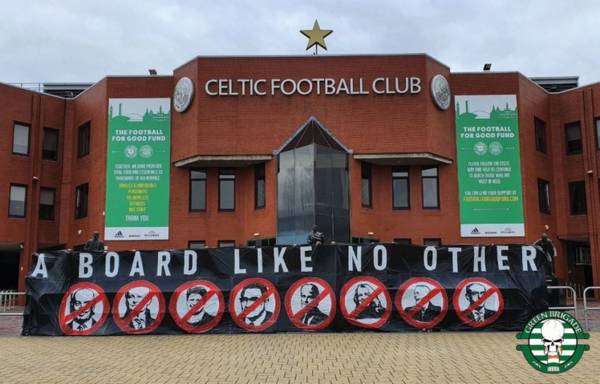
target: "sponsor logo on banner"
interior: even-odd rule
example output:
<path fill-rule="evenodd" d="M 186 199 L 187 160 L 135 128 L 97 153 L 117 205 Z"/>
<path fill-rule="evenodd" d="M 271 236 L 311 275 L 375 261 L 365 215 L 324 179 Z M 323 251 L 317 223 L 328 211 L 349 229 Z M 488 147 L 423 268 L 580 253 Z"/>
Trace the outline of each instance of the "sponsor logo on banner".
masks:
<path fill-rule="evenodd" d="M 496 321 L 502 315 L 504 308 L 504 301 L 503 296 L 499 288 L 485 278 L 467 278 L 460 282 L 455 290 L 453 300 L 453 305 L 460 320 L 465 324 L 474 328 L 482 328 Z"/>
<path fill-rule="evenodd" d="M 443 320 L 447 312 L 448 306 L 448 299 L 445 290 L 440 283 L 432 279 L 423 277 L 416 277 L 408 280 L 399 287 L 395 300 L 396 307 L 401 317 L 409 324 L 419 329 L 425 330 L 433 328 Z"/>
<path fill-rule="evenodd" d="M 112 310 L 113 312 L 113 318 L 118 327 L 124 332 L 130 334 L 143 334 L 150 333 L 160 326 L 166 310 L 165 300 L 160 290 L 156 285 L 144 280 L 140 280 L 131 282 L 119 289 L 115 297 Z"/>
<path fill-rule="evenodd" d="M 172 317 L 177 325 L 182 329 L 189 333 L 203 333 L 208 331 L 215 327 L 220 321 L 223 315 L 225 308 L 225 304 L 222 292 L 217 286 L 210 282 L 205 280 L 195 280 L 183 284 L 176 288 L 171 298 L 169 309 Z"/>
<path fill-rule="evenodd" d="M 335 316 L 336 310 L 335 295 L 330 285 L 324 279 L 313 277 L 307 277 L 296 281 L 288 290 L 285 297 L 286 311 L 290 320 L 295 326 L 304 330 L 314 331 L 321 330 L 330 325 Z"/>
<path fill-rule="evenodd" d="M 589 334 L 584 331 L 580 323 L 571 315 L 565 312 L 555 311 L 546 311 L 535 316 L 527 323 L 522 332 L 518 333 L 516 337 L 520 340 L 526 340 L 528 344 L 518 344 L 516 349 L 522 352 L 526 360 L 532 367 L 541 372 L 555 374 L 566 372 L 572 368 L 580 361 L 584 352 L 590 350 L 590 345 L 580 343 L 590 338 Z"/>
<path fill-rule="evenodd" d="M 272 326 L 277 321 L 281 307 L 280 298 L 276 288 L 270 281 L 262 278 L 250 278 L 244 280 L 236 285 L 231 291 L 229 305 L 229 310 L 233 321 L 240 327 L 248 331 L 257 332 L 263 331 Z"/>
<path fill-rule="evenodd" d="M 365 328 L 376 329 L 380 328 L 386 323 L 390 316 L 392 308 L 392 304 L 390 296 L 382 282 L 373 277 L 365 276 L 361 276 L 350 279 L 342 288 L 340 295 L 340 308 L 341 312 L 348 322 L 354 325 Z"/>
<path fill-rule="evenodd" d="M 90 335 L 100 328 L 104 323 L 110 311 L 110 306 L 109 301 L 103 289 L 97 285 L 92 283 L 82 282 L 84 283 L 78 283 L 70 287 L 63 297 L 59 311 L 59 322 L 61 330 L 67 335 L 77 336 Z"/>

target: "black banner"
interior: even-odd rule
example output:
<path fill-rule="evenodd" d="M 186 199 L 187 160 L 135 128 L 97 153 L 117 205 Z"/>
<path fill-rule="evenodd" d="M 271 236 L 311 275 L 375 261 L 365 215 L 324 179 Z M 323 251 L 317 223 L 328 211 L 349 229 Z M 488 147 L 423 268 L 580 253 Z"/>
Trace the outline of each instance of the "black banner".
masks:
<path fill-rule="evenodd" d="M 546 258 L 539 247 L 515 245 L 428 247 L 385 244 L 336 245 L 259 248 L 108 252 L 80 252 L 58 251 L 35 255 L 27 281 L 27 298 L 22 335 L 89 335 L 262 332 L 295 331 L 352 331 L 364 329 L 390 331 L 437 329 L 456 330 L 520 330 L 532 316 L 548 307 L 544 273 Z"/>

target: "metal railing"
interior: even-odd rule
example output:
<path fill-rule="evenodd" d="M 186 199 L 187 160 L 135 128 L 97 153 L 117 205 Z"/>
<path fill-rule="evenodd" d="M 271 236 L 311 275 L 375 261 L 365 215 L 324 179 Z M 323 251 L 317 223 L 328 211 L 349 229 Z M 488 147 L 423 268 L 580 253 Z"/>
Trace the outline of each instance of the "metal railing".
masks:
<path fill-rule="evenodd" d="M 23 315 L 22 306 L 18 305 L 19 296 L 25 296 L 25 292 L 7 291 L 0 291 L 0 316 L 19 316 Z"/>
<path fill-rule="evenodd" d="M 566 290 L 566 299 L 569 299 L 569 292 L 571 293 L 572 297 L 573 306 L 566 306 L 548 307 L 549 310 L 559 310 L 568 311 L 572 310 L 574 312 L 574 316 L 577 317 L 578 313 L 577 312 L 577 295 L 576 291 L 573 287 L 564 285 L 566 286 L 547 286 L 547 290 Z"/>
<path fill-rule="evenodd" d="M 600 286 L 589 286 L 591 287 L 586 287 L 583 292 L 583 307 L 585 326 L 588 331 L 590 330 L 589 322 L 588 311 L 595 310 L 600 310 L 600 307 L 588 307 L 587 296 L 587 292 L 590 291 L 600 290 Z"/>

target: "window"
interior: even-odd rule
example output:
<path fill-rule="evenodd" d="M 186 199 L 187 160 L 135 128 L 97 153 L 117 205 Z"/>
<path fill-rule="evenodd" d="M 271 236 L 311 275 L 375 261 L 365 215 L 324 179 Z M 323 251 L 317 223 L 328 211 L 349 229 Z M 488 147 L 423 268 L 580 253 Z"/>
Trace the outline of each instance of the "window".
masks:
<path fill-rule="evenodd" d="M 219 170 L 219 210 L 226 211 L 231 211 L 235 210 L 235 174 L 228 170 Z"/>
<path fill-rule="evenodd" d="M 372 183 L 371 168 L 371 164 L 363 162 L 361 164 L 361 203 L 363 207 L 372 207 Z"/>
<path fill-rule="evenodd" d="M 425 238 L 423 244 L 426 246 L 434 246 L 438 247 L 442 245 L 441 239 L 439 238 Z"/>
<path fill-rule="evenodd" d="M 57 160 L 58 150 L 58 143 L 59 131 L 56 129 L 48 128 L 44 128 L 44 134 L 42 148 L 42 158 L 48 160 Z"/>
<path fill-rule="evenodd" d="M 263 163 L 255 165 L 255 208 L 264 208 L 266 200 L 265 191 L 265 165 L 266 164 Z"/>
<path fill-rule="evenodd" d="M 19 123 L 14 123 L 13 132 L 13 146 L 12 153 L 27 156 L 29 153 L 29 135 L 30 127 L 27 125 Z"/>
<path fill-rule="evenodd" d="M 88 200 L 88 183 L 76 186 L 75 200 L 76 198 L 75 209 L 75 219 L 83 218 L 87 216 Z"/>
<path fill-rule="evenodd" d="M 410 238 L 395 238 L 393 241 L 394 244 L 396 244 L 411 245 L 412 243 L 412 242 Z"/>
<path fill-rule="evenodd" d="M 597 149 L 600 149 L 600 118 L 596 118 L 595 121 L 596 142 Z"/>
<path fill-rule="evenodd" d="M 188 242 L 188 246 L 187 249 L 202 249 L 206 247 L 206 244 L 204 240 L 192 240 Z"/>
<path fill-rule="evenodd" d="M 572 215 L 586 214 L 587 211 L 586 202 L 585 181 L 578 181 L 576 182 L 572 182 L 568 183 L 569 191 L 570 211 Z"/>
<path fill-rule="evenodd" d="M 26 213 L 27 186 L 15 184 L 10 184 L 9 209 L 9 217 L 25 217 Z"/>
<path fill-rule="evenodd" d="M 405 167 L 394 167 L 392 170 L 392 189 L 393 209 L 405 209 L 410 207 L 409 179 L 409 169 Z"/>
<path fill-rule="evenodd" d="M 431 168 L 424 168 L 421 173 L 422 177 L 422 198 L 423 208 L 439 208 L 438 171 L 438 167 L 433 167 Z"/>
<path fill-rule="evenodd" d="M 546 123 L 542 120 L 536 117 L 534 117 L 535 138 L 536 148 L 539 152 L 545 153 L 547 152 L 546 137 Z"/>
<path fill-rule="evenodd" d="M 207 180 L 207 174 L 205 170 L 190 170 L 189 193 L 189 211 L 206 211 L 206 202 Z"/>
<path fill-rule="evenodd" d="M 538 179 L 538 195 L 539 211 L 546 214 L 550 214 L 550 190 L 548 181 L 542 179 Z"/>
<path fill-rule="evenodd" d="M 55 220 L 55 190 L 50 188 L 41 188 L 40 191 L 39 220 Z"/>
<path fill-rule="evenodd" d="M 230 247 L 235 247 L 235 241 L 233 240 L 219 240 L 218 242 L 218 246 L 219 248 Z"/>
<path fill-rule="evenodd" d="M 247 242 L 247 246 L 252 247 L 268 247 L 275 246 L 276 244 L 276 238 L 261 238 L 259 239 L 248 240 Z"/>
<path fill-rule="evenodd" d="M 582 145 L 581 128 L 579 122 L 576 122 L 565 125 L 566 143 L 566 154 L 569 155 L 578 154 L 582 153 Z"/>
<path fill-rule="evenodd" d="M 89 154 L 90 148 L 90 137 L 91 123 L 89 121 L 78 127 L 78 157 L 83 157 Z"/>

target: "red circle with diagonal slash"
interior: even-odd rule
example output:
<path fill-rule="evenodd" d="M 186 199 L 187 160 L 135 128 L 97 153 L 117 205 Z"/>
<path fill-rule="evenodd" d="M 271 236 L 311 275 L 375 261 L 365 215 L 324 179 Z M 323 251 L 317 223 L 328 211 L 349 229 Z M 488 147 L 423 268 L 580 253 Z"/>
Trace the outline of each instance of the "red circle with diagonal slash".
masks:
<path fill-rule="evenodd" d="M 457 315 L 462 322 L 467 325 L 476 328 L 482 328 L 496 321 L 501 315 L 504 309 L 504 300 L 499 288 L 485 278 L 476 277 L 474 278 L 468 278 L 461 281 L 456 288 L 453 298 L 453 305 Z M 478 304 L 483 301 L 483 302 L 496 293 L 498 300 L 498 308 L 495 314 L 484 320 L 485 321 L 477 322 L 468 318 L 468 313 Z M 487 286 L 487 290 L 483 297 L 472 305 L 463 310 L 460 307 L 460 297 L 467 285 L 472 283 L 478 283 Z"/>
<path fill-rule="evenodd" d="M 330 285 L 323 279 L 315 277 L 306 277 L 295 281 L 288 290 L 285 297 L 286 312 L 290 320 L 295 326 L 304 330 L 313 331 L 321 330 L 329 326 L 335 317 L 336 309 L 336 304 L 335 295 Z M 310 303 L 293 314 L 292 300 L 296 293 L 300 290 L 302 286 L 309 283 L 312 283 L 323 289 L 316 298 Z M 304 314 L 315 307 L 318 309 L 319 304 L 329 298 L 331 301 L 331 307 L 329 312 L 324 320 L 317 324 L 312 325 L 308 325 L 302 322 L 301 319 Z"/>
<path fill-rule="evenodd" d="M 100 328 L 106 320 L 110 311 L 110 303 L 103 289 L 99 286 L 95 284 L 86 282 L 82 282 L 74 285 L 69 288 L 63 297 L 59 310 L 59 325 L 64 334 L 68 335 L 77 336 L 90 335 Z M 80 313 L 86 311 L 92 307 L 95 309 L 99 304 L 102 304 L 102 310 L 101 315 L 93 324 L 89 329 L 80 331 L 72 329 L 67 325 Z M 83 289 L 88 289 L 93 291 L 97 294 L 95 298 L 78 310 L 68 313 L 64 313 L 68 307 L 71 295 L 76 291 Z"/>
<path fill-rule="evenodd" d="M 221 320 L 225 308 L 225 304 L 222 292 L 215 284 L 205 280 L 197 280 L 187 282 L 176 288 L 170 300 L 170 304 L 169 308 L 171 316 L 177 325 L 182 329 L 189 333 L 203 333 L 208 331 L 215 327 Z M 185 294 L 187 290 L 194 287 L 201 287 L 205 288 L 207 292 L 203 298 L 182 316 L 177 309 L 177 304 L 182 294 Z M 216 296 L 218 303 L 217 311 L 212 319 L 207 323 L 199 325 L 193 325 L 188 322 L 191 315 L 205 307 L 214 296 Z"/>
<path fill-rule="evenodd" d="M 113 319 L 118 327 L 124 332 L 130 334 L 143 334 L 150 333 L 160 326 L 166 310 L 165 300 L 159 288 L 155 285 L 145 280 L 139 280 L 131 282 L 120 288 L 114 298 L 112 311 L 113 315 Z M 158 300 L 158 304 L 159 310 L 156 318 L 151 325 L 142 329 L 136 329 L 129 326 L 129 324 L 137 314 L 139 314 L 144 308 L 147 302 L 151 302 L 155 296 Z M 136 306 L 126 318 L 121 318 L 119 311 L 119 305 L 126 293 L 132 289 L 141 287 L 150 289 L 144 297 Z"/>
<path fill-rule="evenodd" d="M 432 279 L 424 277 L 416 277 L 408 280 L 400 286 L 395 297 L 395 303 L 397 311 L 404 321 L 416 328 L 423 330 L 430 329 L 434 327 L 442 321 L 446 315 L 448 307 L 448 300 L 446 292 L 440 283 Z M 405 294 L 409 293 L 410 288 L 419 284 L 435 287 L 413 307 L 410 313 L 402 305 L 402 300 Z M 421 321 L 414 318 L 414 315 L 424 306 L 433 300 L 438 295 L 442 295 L 442 301 L 439 314 L 430 321 Z"/>
<path fill-rule="evenodd" d="M 281 305 L 280 298 L 275 286 L 269 281 L 263 278 L 250 278 L 242 281 L 235 286 L 230 293 L 229 306 L 230 315 L 235 324 L 244 329 L 254 332 L 259 332 L 268 328 L 274 324 L 278 318 Z M 255 303 L 248 307 L 251 310 L 245 310 L 237 313 L 235 304 L 238 299 L 244 287 L 253 284 L 259 284 L 266 288 L 267 290 Z M 272 296 L 274 297 L 274 309 L 270 318 L 260 325 L 245 324 L 245 312 L 251 312 L 256 307 Z"/>
<path fill-rule="evenodd" d="M 373 277 L 367 276 L 359 276 L 351 279 L 344 284 L 340 293 L 340 309 L 342 314 L 348 322 L 356 326 L 371 329 L 377 329 L 384 325 L 390 316 L 392 308 L 392 304 L 390 296 L 382 282 Z M 361 310 L 357 312 L 358 307 L 351 313 L 348 312 L 346 305 L 346 296 L 354 285 L 362 282 L 368 282 L 377 287 L 373 293 L 365 300 L 366 304 Z M 355 317 L 377 297 L 381 294 L 383 294 L 386 300 L 386 306 L 383 314 L 381 318 L 375 322 L 371 323 L 364 323 Z M 376 295 L 372 294 L 379 291 Z"/>

